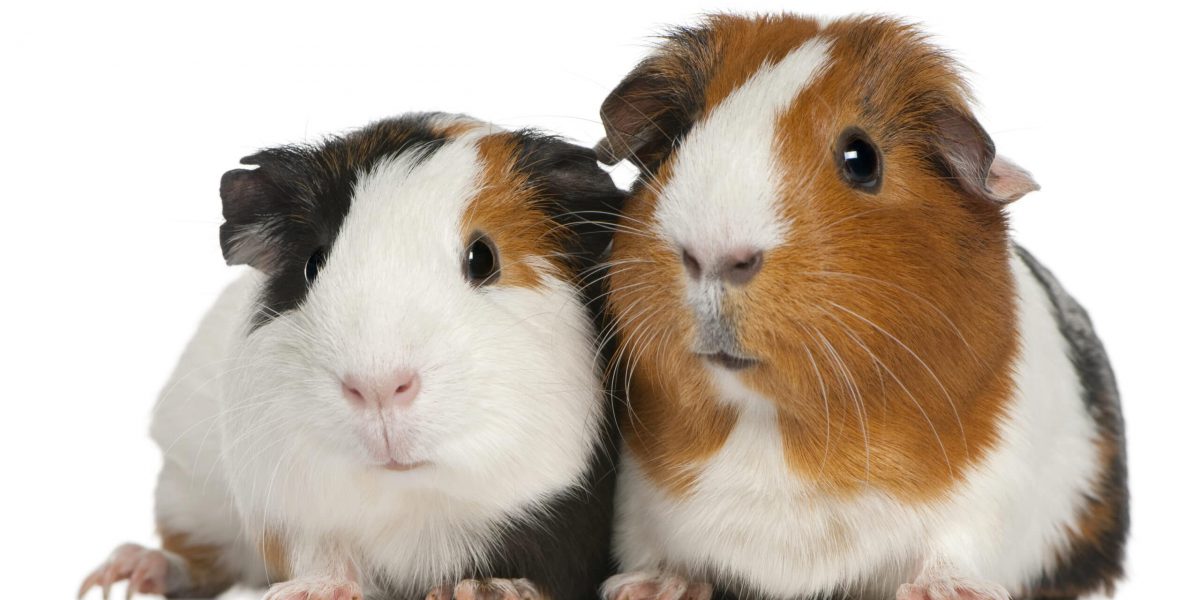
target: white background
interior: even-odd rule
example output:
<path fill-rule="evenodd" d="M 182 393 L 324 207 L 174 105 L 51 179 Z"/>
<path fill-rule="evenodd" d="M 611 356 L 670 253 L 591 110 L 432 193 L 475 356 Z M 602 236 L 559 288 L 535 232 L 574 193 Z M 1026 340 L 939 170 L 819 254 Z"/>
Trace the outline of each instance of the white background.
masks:
<path fill-rule="evenodd" d="M 915 18 L 973 70 L 983 120 L 1003 152 L 1031 170 L 1045 188 L 1011 207 L 1016 237 L 1055 270 L 1066 286 L 1088 306 L 1116 366 L 1128 420 L 1134 513 L 1128 580 L 1120 598 L 1193 598 L 1199 533 L 1196 479 L 1200 420 L 1197 308 L 1198 122 L 1196 11 L 1193 3 L 1068 10 L 1051 3 L 710 2 L 705 4 L 645 0 L 529 5 L 498 1 L 474 8 L 449 2 L 257 6 L 200 2 L 191 10 L 167 3 L 115 6 L 107 2 L 0 7 L 0 378 L 0 565 L 10 597 L 69 598 L 82 576 L 122 540 L 153 542 L 152 491 L 159 456 L 145 433 L 152 401 L 201 313 L 233 271 L 224 266 L 217 244 L 219 175 L 260 146 L 311 140 L 399 112 L 434 109 L 465 112 L 509 126 L 534 125 L 557 130 L 590 145 L 600 136 L 597 107 L 664 25 L 687 23 L 704 10 L 796 10 L 824 14 L 882 10 Z"/>

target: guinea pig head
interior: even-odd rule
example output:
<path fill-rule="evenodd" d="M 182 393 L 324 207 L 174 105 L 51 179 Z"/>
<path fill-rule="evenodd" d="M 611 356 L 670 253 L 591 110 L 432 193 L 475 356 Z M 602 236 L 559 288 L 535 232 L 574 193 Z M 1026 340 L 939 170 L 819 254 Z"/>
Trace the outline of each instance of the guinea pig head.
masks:
<path fill-rule="evenodd" d="M 728 405 L 761 405 L 776 411 L 803 450 L 792 453 L 793 466 L 817 472 L 838 458 L 837 429 L 845 418 L 843 472 L 861 481 L 872 443 L 903 445 L 893 432 L 872 430 L 863 410 L 908 412 L 923 431 L 920 444 L 931 443 L 930 427 L 945 442 L 936 462 L 956 470 L 970 449 L 973 422 L 988 422 L 987 409 L 963 406 L 962 398 L 1003 395 L 997 374 L 1005 374 L 1015 349 L 1014 297 L 1004 205 L 1037 188 L 1027 172 L 995 154 L 992 141 L 972 115 L 966 87 L 952 61 L 907 24 L 884 18 L 858 17 L 828 22 L 789 16 L 751 18 L 723 15 L 709 18 L 702 26 L 675 31 L 603 101 L 602 118 L 608 136 L 596 149 L 607 161 L 630 159 L 642 170 L 614 239 L 610 303 L 622 334 L 620 355 L 633 370 L 632 386 L 642 395 L 687 404 L 714 397 Z M 987 443 L 991 433 L 980 430 L 971 442 Z M 640 406 L 648 416 L 659 410 L 647 400 Z"/>
<path fill-rule="evenodd" d="M 507 477 L 511 494 L 538 494 L 585 466 L 602 413 L 593 346 L 592 320 L 579 290 L 578 275 L 609 242 L 605 217 L 618 211 L 622 196 L 589 150 L 534 132 L 509 132 L 460 117 L 422 115 L 386 120 L 317 145 L 273 147 L 241 161 L 258 168 L 230 170 L 220 182 L 225 217 L 220 243 L 230 264 L 247 264 L 261 272 L 261 289 L 237 352 L 239 373 L 232 377 L 224 419 L 235 454 L 246 462 L 270 467 L 276 459 L 304 465 L 299 471 L 368 473 L 413 485 L 431 485 L 462 494 L 475 494 L 482 477 Z M 487 500 L 511 501 L 504 491 L 492 490 Z"/>

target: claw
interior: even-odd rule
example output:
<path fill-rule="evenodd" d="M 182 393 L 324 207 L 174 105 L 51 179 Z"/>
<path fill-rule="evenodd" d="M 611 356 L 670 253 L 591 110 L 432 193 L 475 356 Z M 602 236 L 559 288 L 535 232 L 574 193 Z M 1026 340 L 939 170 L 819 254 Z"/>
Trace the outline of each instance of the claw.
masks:
<path fill-rule="evenodd" d="M 701 581 L 694 581 L 678 576 L 655 572 L 634 572 L 613 576 L 603 584 L 601 595 L 606 600 L 710 600 L 713 592 L 711 584 Z"/>
<path fill-rule="evenodd" d="M 77 596 L 77 600 L 82 600 L 88 591 L 98 583 L 98 575 L 96 571 L 94 571 L 86 577 L 79 589 Z"/>
<path fill-rule="evenodd" d="M 117 572 L 115 563 L 110 561 L 101 579 L 102 589 L 102 596 L 103 600 L 109 600 L 112 586 L 115 582 L 117 578 Z"/>

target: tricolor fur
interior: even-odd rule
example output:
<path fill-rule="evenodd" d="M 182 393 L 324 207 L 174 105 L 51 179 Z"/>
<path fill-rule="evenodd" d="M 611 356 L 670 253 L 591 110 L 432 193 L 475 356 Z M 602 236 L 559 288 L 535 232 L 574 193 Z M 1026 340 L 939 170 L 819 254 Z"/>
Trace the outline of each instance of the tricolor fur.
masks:
<path fill-rule="evenodd" d="M 200 327 L 155 410 L 153 436 L 165 453 L 158 489 L 157 518 L 172 569 L 164 592 L 173 596 L 217 593 L 232 584 L 297 583 L 273 588 L 276 597 L 348 598 L 352 596 L 419 598 L 468 578 L 506 578 L 557 600 L 591 597 L 607 572 L 612 464 L 606 434 L 610 412 L 601 389 L 593 319 L 581 275 L 608 243 L 608 227 L 623 198 L 588 150 L 534 132 L 507 132 L 467 118 L 434 114 L 390 119 L 317 145 L 268 149 L 242 161 L 258 168 L 231 171 L 221 180 L 226 220 L 220 233 L 228 261 L 255 267 L 225 292 Z M 401 366 L 420 373 L 421 391 L 405 412 L 364 421 L 345 400 L 341 382 L 346 373 L 386 372 Z M 489 236 L 498 252 L 499 276 L 484 288 L 464 279 L 464 250 L 479 233 Z M 418 467 L 397 473 L 377 466 L 379 450 L 363 444 L 362 427 L 385 427 L 387 459 Z M 329 249 L 316 280 L 306 280 L 306 263 L 318 248 Z"/>
<path fill-rule="evenodd" d="M 622 428 L 627 454 L 619 487 L 617 553 L 625 570 L 674 573 L 712 581 L 727 592 L 783 598 L 863 592 L 869 598 L 894 596 L 902 583 L 931 579 L 981 582 L 977 593 L 1064 597 L 1111 588 L 1120 576 L 1127 515 L 1120 409 L 1104 355 L 1089 328 L 1062 325 L 1066 297 L 1039 265 L 1016 257 L 1003 206 L 1037 187 L 1027 173 L 994 153 L 991 140 L 971 115 L 968 92 L 953 62 L 907 23 L 862 16 L 825 23 L 786 15 L 756 18 L 720 15 L 695 28 L 676 30 L 606 100 L 601 113 L 609 136 L 597 149 L 612 159 L 630 158 L 643 170 L 613 243 L 610 302 L 620 334 L 619 364 L 628 375 L 631 408 Z M 848 187 L 836 165 L 837 142 L 848 131 L 861 131 L 877 144 L 883 159 L 882 186 L 872 193 Z M 688 276 L 683 260 L 713 261 L 745 247 L 762 251 L 761 270 L 744 286 Z M 758 362 L 735 372 L 699 358 L 696 348 L 711 344 Z"/>

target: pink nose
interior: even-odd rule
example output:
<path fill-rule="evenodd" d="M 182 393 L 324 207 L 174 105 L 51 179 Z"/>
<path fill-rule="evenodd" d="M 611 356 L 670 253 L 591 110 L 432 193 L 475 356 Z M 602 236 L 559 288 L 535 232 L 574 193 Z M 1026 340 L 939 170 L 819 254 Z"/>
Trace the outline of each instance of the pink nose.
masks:
<path fill-rule="evenodd" d="M 413 370 L 398 370 L 387 376 L 367 378 L 354 375 L 345 376 L 342 383 L 342 393 L 351 405 L 360 408 L 378 410 L 389 408 L 404 408 L 411 405 L 419 392 L 420 383 L 418 375 Z"/>

